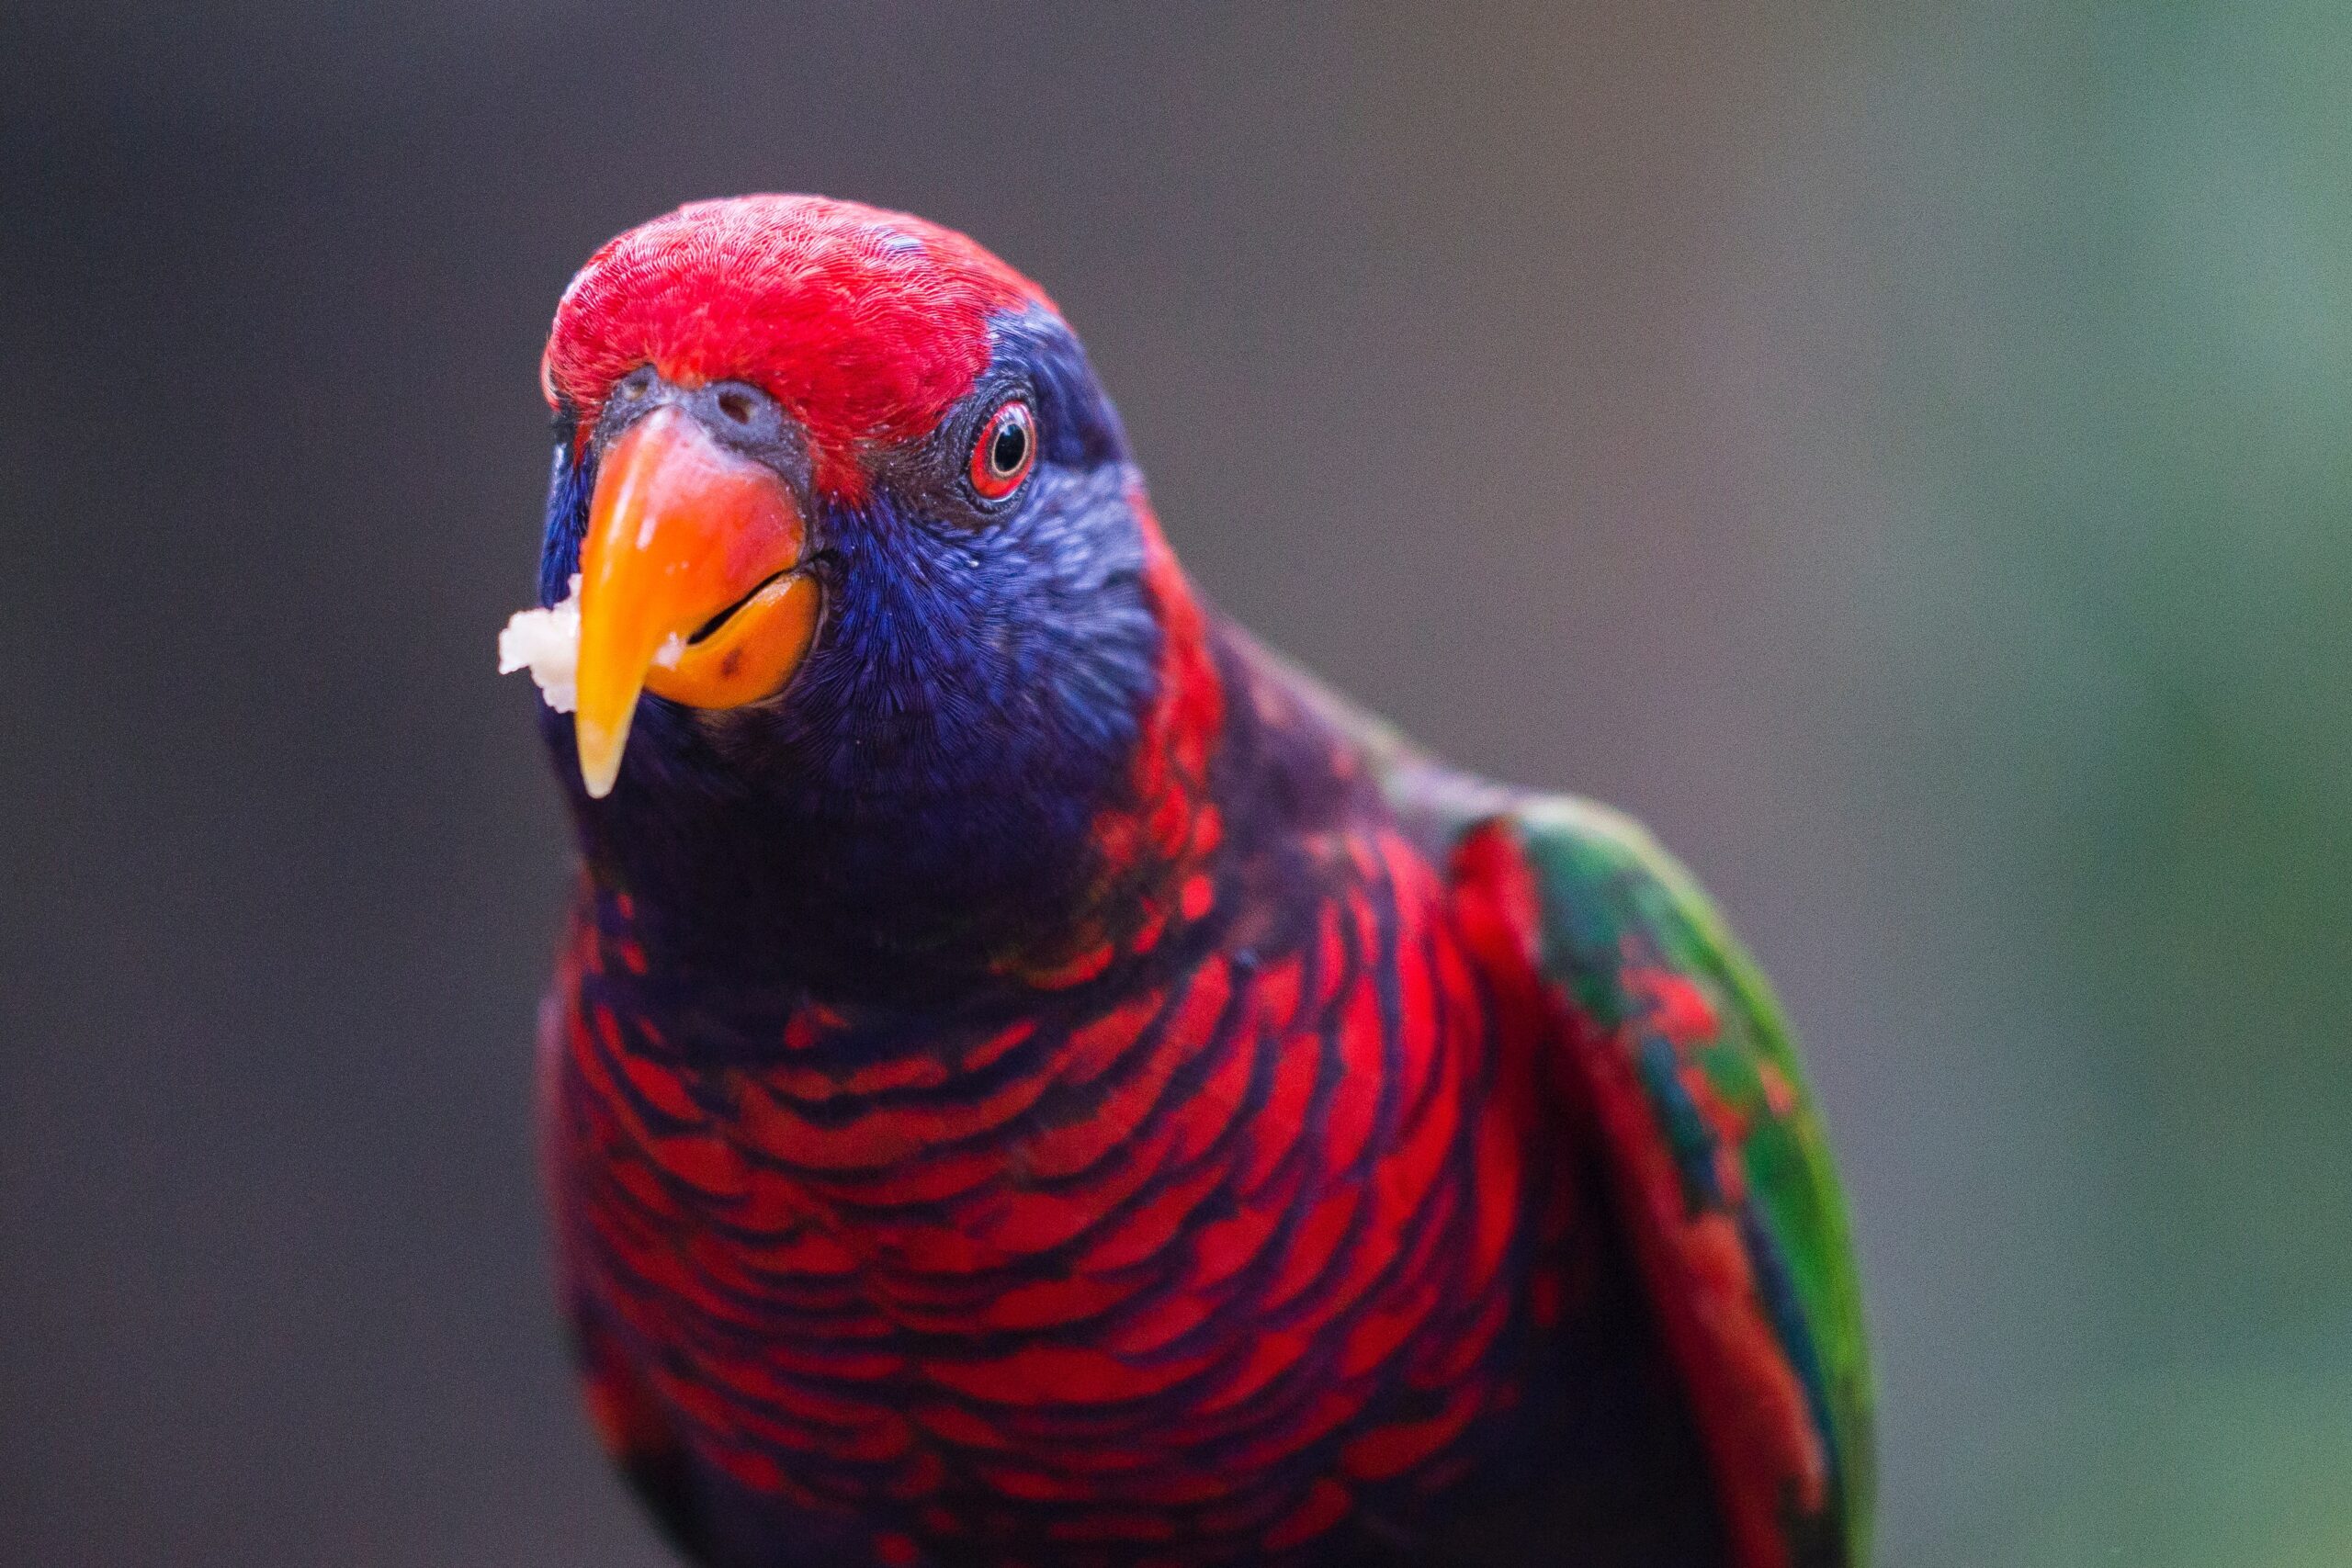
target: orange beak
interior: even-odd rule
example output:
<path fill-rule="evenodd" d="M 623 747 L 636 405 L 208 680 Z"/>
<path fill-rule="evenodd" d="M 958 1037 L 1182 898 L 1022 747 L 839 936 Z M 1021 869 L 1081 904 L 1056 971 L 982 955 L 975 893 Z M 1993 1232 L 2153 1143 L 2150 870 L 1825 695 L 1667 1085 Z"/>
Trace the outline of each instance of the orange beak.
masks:
<path fill-rule="evenodd" d="M 602 798 L 613 789 L 641 690 L 696 707 L 723 709 L 758 701 L 780 691 L 808 649 L 818 619 L 820 587 L 798 569 L 805 544 L 805 525 L 789 490 L 772 469 L 721 447 L 695 421 L 675 408 L 662 408 L 625 432 L 603 457 L 582 547 L 575 736 L 583 782 L 590 796 Z"/>

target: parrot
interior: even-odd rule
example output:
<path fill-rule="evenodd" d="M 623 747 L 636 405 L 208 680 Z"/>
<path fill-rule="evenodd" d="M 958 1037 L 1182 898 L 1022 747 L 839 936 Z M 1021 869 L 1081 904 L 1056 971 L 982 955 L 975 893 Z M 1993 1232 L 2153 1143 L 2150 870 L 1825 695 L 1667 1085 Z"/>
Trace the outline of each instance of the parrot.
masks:
<path fill-rule="evenodd" d="M 534 615 L 564 617 L 538 713 L 579 852 L 535 1068 L 558 1295 L 593 1432 L 675 1551 L 702 1568 L 1860 1568 L 1870 1551 L 1872 1399 L 1849 1222 L 1821 1121 L 1773 993 L 1693 879 L 1633 819 L 1581 797 L 1501 785 L 1447 766 L 1217 612 L 1175 558 L 1119 418 L 1059 307 L 966 234 L 907 214 L 813 195 L 759 195 L 690 203 L 608 241 L 562 291 L 540 367 L 555 436 Z"/>

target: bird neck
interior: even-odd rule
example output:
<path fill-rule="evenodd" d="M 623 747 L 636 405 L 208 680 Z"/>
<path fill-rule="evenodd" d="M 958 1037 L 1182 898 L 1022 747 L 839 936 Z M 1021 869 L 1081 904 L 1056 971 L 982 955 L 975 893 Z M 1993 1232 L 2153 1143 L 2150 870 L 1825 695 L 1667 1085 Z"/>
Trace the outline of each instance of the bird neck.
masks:
<path fill-rule="evenodd" d="M 658 973 L 693 984 L 700 996 L 798 997 L 848 1004 L 989 1005 L 1009 991 L 1069 989 L 1161 957 L 1175 945 L 1165 939 L 1209 914 L 1227 818 L 1219 798 L 1238 783 L 1220 763 L 1229 747 L 1224 638 L 1148 518 L 1143 581 L 1159 629 L 1153 680 L 1132 720 L 1134 738 L 1104 778 L 1053 781 L 1035 768 L 1009 767 L 945 796 L 900 790 L 887 777 L 833 793 L 736 777 L 703 760 L 638 778 L 605 802 L 573 800 L 598 927 L 621 929 Z M 667 754 L 722 761 L 726 742 L 676 710 L 640 715 L 641 736 Z"/>

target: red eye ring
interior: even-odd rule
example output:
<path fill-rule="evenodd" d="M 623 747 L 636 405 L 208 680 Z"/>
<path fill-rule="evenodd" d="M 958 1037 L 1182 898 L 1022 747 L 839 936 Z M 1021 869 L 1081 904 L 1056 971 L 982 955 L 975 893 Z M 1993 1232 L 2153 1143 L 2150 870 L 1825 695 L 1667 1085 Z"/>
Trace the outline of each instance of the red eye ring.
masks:
<path fill-rule="evenodd" d="M 1037 444 L 1035 415 L 1026 399 L 1012 399 L 997 408 L 981 428 L 974 443 L 968 465 L 968 479 L 974 490 L 985 500 L 1000 501 L 1011 495 L 1024 481 L 1034 464 Z"/>

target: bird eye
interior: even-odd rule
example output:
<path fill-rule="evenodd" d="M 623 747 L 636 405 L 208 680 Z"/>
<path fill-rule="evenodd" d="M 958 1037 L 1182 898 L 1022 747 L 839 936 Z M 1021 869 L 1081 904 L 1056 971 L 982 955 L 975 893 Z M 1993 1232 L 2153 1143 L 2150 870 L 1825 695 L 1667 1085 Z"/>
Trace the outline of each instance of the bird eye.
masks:
<path fill-rule="evenodd" d="M 998 501 L 1009 496 L 1023 483 L 1034 463 L 1035 446 L 1035 416 L 1027 400 L 1016 399 L 1001 405 L 981 427 L 971 453 L 968 476 L 974 490 L 986 500 Z"/>

